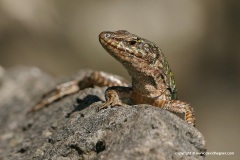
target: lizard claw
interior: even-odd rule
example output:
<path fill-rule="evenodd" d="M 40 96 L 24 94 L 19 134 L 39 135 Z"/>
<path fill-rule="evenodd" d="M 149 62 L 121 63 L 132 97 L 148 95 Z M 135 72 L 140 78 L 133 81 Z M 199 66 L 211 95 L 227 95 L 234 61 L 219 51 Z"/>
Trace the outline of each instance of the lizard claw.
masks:
<path fill-rule="evenodd" d="M 109 89 L 107 90 L 106 90 L 105 94 L 106 98 L 106 102 L 102 105 L 104 106 L 99 107 L 99 110 L 105 109 L 109 107 L 121 106 L 125 106 L 119 98 L 118 93 L 117 95 L 117 90 Z"/>
<path fill-rule="evenodd" d="M 126 107 L 125 106 L 127 105 L 119 101 L 115 102 L 108 101 L 106 102 L 100 107 L 99 106 L 99 111 L 103 109 L 106 109 L 110 107 L 112 108 L 118 106 Z"/>

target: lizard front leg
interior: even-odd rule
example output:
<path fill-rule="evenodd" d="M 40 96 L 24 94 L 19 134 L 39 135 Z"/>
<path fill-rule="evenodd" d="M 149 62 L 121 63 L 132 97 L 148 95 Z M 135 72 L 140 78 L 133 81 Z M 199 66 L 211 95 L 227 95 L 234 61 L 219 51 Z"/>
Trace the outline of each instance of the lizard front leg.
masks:
<path fill-rule="evenodd" d="M 115 87 L 110 87 L 106 90 L 105 95 L 106 101 L 103 106 L 102 105 L 99 109 L 101 110 L 102 109 L 108 108 L 109 106 L 113 107 L 118 105 L 119 106 L 126 106 L 126 104 L 132 104 L 131 96 L 132 92 L 132 88 L 130 87 L 114 86 Z"/>
<path fill-rule="evenodd" d="M 125 81 L 122 77 L 104 72 L 99 71 L 95 71 L 90 74 L 91 75 L 86 76 L 81 80 L 75 80 L 64 83 L 61 84 L 55 87 L 54 89 L 43 95 L 39 102 L 27 113 L 33 112 L 39 110 L 44 107 L 68 95 L 72 94 L 89 87 L 98 86 L 102 87 L 103 86 L 129 86 L 129 83 Z"/>
<path fill-rule="evenodd" d="M 185 121 L 186 121 L 190 124 L 194 126 L 195 126 L 195 119 L 194 112 L 192 106 L 191 107 L 188 103 L 177 100 L 170 100 L 158 99 L 153 102 L 153 104 L 154 106 L 163 108 L 172 112 L 180 113 L 184 113 L 185 115 Z"/>
<path fill-rule="evenodd" d="M 148 104 L 152 105 L 156 107 L 162 108 L 172 112 L 179 113 L 184 113 L 185 115 L 185 121 L 194 126 L 195 126 L 195 118 L 193 108 L 188 103 L 177 100 L 171 100 L 169 96 L 165 96 L 166 94 L 164 89 L 161 93 L 161 96 L 155 97 L 144 96 L 136 92 L 133 92 L 132 97 L 135 104 Z"/>

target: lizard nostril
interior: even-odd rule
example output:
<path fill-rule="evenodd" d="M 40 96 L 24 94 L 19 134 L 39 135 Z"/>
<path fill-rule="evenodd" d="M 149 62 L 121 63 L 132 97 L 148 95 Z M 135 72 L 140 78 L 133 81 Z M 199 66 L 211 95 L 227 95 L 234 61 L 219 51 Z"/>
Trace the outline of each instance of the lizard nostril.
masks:
<path fill-rule="evenodd" d="M 104 34 L 106 38 L 109 38 L 110 36 L 110 34 L 108 33 L 106 33 Z"/>
<path fill-rule="evenodd" d="M 99 34 L 99 38 L 102 39 L 108 38 L 112 35 L 110 34 L 106 31 L 104 31 Z"/>

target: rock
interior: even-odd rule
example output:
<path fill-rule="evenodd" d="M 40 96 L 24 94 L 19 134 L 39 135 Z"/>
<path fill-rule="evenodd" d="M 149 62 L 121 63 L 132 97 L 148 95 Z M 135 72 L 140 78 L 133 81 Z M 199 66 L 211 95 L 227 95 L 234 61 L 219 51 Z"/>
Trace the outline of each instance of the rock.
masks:
<path fill-rule="evenodd" d="M 27 111 L 36 103 L 43 93 L 51 89 L 57 84 L 55 79 L 40 70 L 36 68 L 17 67 L 6 71 L 1 81 L 2 83 L 0 90 L 0 128 L 0 158 L 5 160 L 26 159 L 32 159 L 36 160 L 41 159 L 64 160 L 91 159 L 158 159 L 168 160 L 175 159 L 204 159 L 203 155 L 193 154 L 193 152 L 198 153 L 205 151 L 205 142 L 203 137 L 199 131 L 174 114 L 162 109 L 147 105 L 136 105 L 132 106 L 111 108 L 99 111 L 97 108 L 103 104 L 105 88 L 94 87 L 83 90 L 78 93 L 66 97 L 58 101 L 39 111 L 26 115 Z M 90 70 L 83 70 L 78 73 L 76 77 L 80 79 L 85 75 L 90 73 Z M 192 154 L 186 155 L 188 153 Z"/>

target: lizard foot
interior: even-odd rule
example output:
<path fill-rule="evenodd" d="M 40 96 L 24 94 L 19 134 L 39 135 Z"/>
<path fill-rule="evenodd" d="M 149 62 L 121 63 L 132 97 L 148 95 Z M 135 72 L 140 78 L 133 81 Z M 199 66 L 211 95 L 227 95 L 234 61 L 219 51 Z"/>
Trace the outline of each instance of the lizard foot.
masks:
<path fill-rule="evenodd" d="M 105 109 L 109 107 L 122 106 L 123 106 L 123 107 L 127 105 L 123 103 L 122 102 L 119 98 L 118 92 L 115 90 L 110 89 L 106 91 L 105 95 L 106 97 L 106 102 L 102 105 L 104 106 L 99 107 L 99 110 Z"/>
<path fill-rule="evenodd" d="M 99 110 L 106 109 L 110 107 L 112 108 L 113 107 L 120 106 L 125 107 L 126 105 L 120 102 L 120 103 L 107 102 L 105 103 L 100 107 L 99 106 Z"/>

